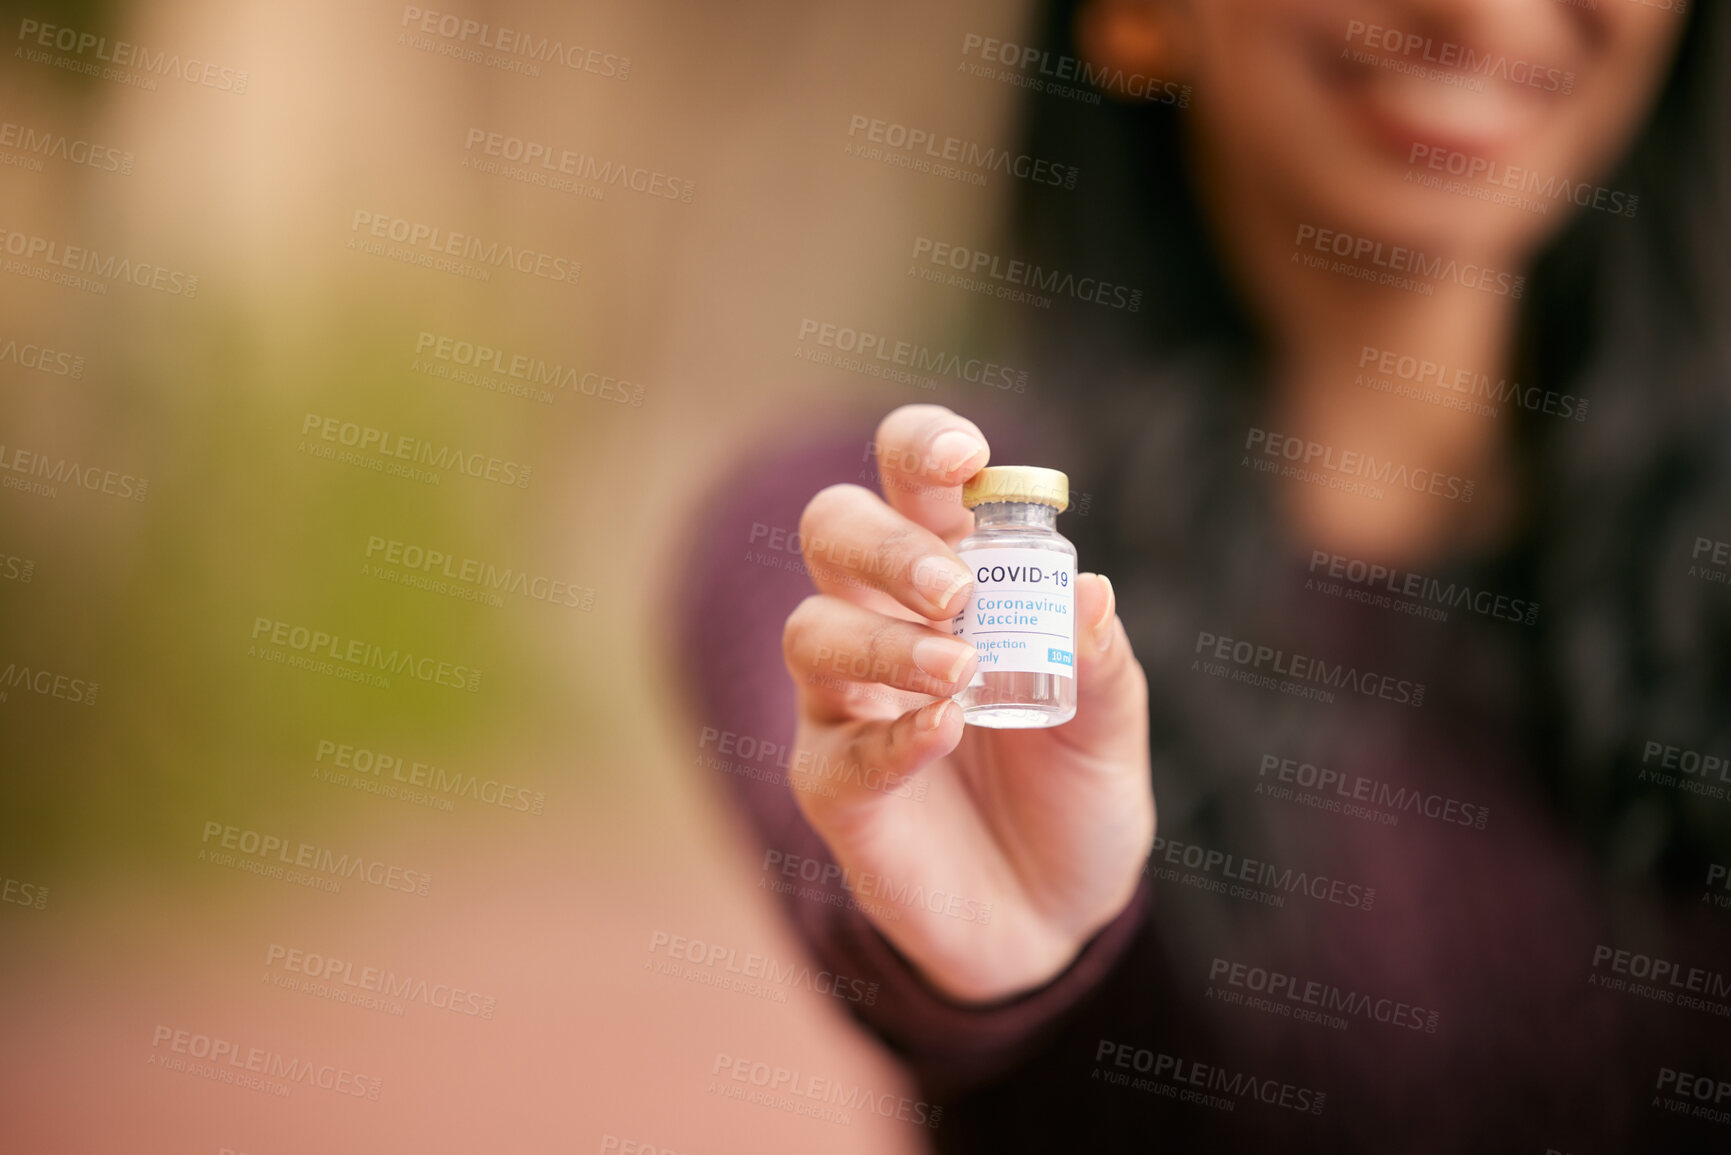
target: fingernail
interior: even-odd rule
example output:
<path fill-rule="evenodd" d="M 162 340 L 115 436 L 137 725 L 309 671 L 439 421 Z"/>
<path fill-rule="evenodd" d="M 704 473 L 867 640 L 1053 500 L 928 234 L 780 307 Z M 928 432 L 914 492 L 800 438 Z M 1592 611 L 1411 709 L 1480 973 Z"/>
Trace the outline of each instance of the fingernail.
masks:
<path fill-rule="evenodd" d="M 929 636 L 916 643 L 912 651 L 912 657 L 916 666 L 925 673 L 944 682 L 956 682 L 960 679 L 966 667 L 975 654 L 974 647 L 965 642 Z"/>
<path fill-rule="evenodd" d="M 1094 575 L 1105 586 L 1106 600 L 1105 605 L 1099 618 L 1094 624 L 1093 630 L 1097 633 L 1112 620 L 1115 613 L 1115 591 L 1108 577 L 1102 574 Z"/>
<path fill-rule="evenodd" d="M 970 580 L 968 573 L 954 563 L 940 557 L 928 557 L 915 564 L 913 577 L 915 584 L 941 611 L 949 606 L 953 598 Z"/>
<path fill-rule="evenodd" d="M 986 452 L 987 448 L 975 435 L 952 429 L 941 434 L 932 441 L 930 454 L 938 469 L 946 475 L 955 473 L 974 458 Z"/>
<path fill-rule="evenodd" d="M 1103 574 L 1096 575 L 1105 586 L 1107 595 L 1106 604 L 1101 616 L 1092 628 L 1092 637 L 1097 654 L 1104 654 L 1115 637 L 1114 621 L 1115 615 L 1115 593 L 1109 579 Z"/>
<path fill-rule="evenodd" d="M 942 725 L 953 702 L 947 698 L 933 703 L 921 709 L 915 716 L 916 729 L 927 732 L 935 730 Z"/>

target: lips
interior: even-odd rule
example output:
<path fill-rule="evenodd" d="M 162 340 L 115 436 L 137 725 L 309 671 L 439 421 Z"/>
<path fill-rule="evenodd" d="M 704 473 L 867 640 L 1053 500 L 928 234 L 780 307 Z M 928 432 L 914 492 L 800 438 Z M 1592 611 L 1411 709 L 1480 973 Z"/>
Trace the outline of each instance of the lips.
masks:
<path fill-rule="evenodd" d="M 1417 56 L 1407 57 L 1357 49 L 1354 58 L 1342 57 L 1338 41 L 1330 41 L 1318 61 L 1323 84 L 1351 118 L 1383 147 L 1404 157 L 1414 144 L 1490 157 L 1510 153 L 1536 131 L 1548 105 L 1546 94 L 1529 86 L 1440 67 Z"/>

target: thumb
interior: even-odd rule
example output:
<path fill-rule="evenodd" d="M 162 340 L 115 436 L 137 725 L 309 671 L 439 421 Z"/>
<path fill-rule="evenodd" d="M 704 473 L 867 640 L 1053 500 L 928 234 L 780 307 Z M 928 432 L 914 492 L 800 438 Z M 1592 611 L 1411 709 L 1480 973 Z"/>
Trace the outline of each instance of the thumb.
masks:
<path fill-rule="evenodd" d="M 863 815 L 890 804 L 890 798 L 924 798 L 924 784 L 913 779 L 934 761 L 949 754 L 960 741 L 964 730 L 961 708 L 950 699 L 940 698 L 892 719 L 859 719 L 810 733 L 802 722 L 788 779 L 800 807 L 814 827 L 821 832 L 832 830 L 843 814 Z"/>
<path fill-rule="evenodd" d="M 1079 575 L 1076 604 L 1077 624 L 1077 712 L 1072 720 L 1054 731 L 1054 736 L 1087 756 L 1139 764 L 1147 753 L 1148 693 L 1146 679 L 1116 612 L 1115 591 L 1104 575 L 1085 573 Z"/>

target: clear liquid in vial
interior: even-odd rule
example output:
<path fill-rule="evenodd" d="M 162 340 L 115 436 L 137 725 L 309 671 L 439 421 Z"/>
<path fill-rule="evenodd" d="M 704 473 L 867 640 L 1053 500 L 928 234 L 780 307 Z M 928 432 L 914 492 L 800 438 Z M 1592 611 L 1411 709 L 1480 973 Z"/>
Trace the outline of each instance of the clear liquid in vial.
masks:
<path fill-rule="evenodd" d="M 952 629 L 981 650 L 981 665 L 968 686 L 955 696 L 967 724 L 992 728 L 1040 728 L 1064 724 L 1076 713 L 1076 687 L 1073 672 L 1075 644 L 1074 605 L 1076 550 L 1054 527 L 1058 508 L 1034 502 L 1001 501 L 976 505 L 976 531 L 956 547 L 958 553 L 976 574 L 975 592 Z M 1037 665 L 1043 670 L 989 668 L 996 663 L 1012 666 Z"/>

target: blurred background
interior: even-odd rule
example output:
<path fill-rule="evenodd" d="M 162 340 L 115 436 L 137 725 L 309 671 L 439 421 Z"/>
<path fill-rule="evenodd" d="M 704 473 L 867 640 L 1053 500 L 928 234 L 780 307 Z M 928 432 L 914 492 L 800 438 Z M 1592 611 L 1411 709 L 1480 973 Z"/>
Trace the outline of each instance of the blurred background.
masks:
<path fill-rule="evenodd" d="M 965 347 L 970 296 L 908 278 L 908 248 L 919 235 L 977 244 L 1000 223 L 1005 186 L 908 171 L 848 152 L 856 116 L 922 126 L 989 145 L 1008 139 L 1014 88 L 960 68 L 965 35 L 1019 36 L 1023 4 L 467 4 L 243 3 L 5 4 L 0 97 L 0 819 L 0 1128 L 9 1151 L 230 1151 L 513 1150 L 917 1151 L 923 1128 L 863 1112 L 840 1124 L 725 1097 L 712 1077 L 721 1055 L 902 1095 L 906 1080 L 809 976 L 721 796 L 716 745 L 684 710 L 666 613 L 705 500 L 775 431 L 918 399 L 958 404 L 977 384 L 887 381 L 827 363 L 813 321 Z"/>

